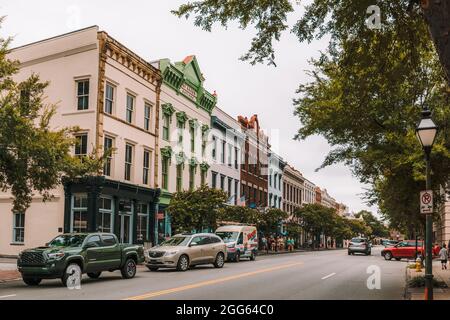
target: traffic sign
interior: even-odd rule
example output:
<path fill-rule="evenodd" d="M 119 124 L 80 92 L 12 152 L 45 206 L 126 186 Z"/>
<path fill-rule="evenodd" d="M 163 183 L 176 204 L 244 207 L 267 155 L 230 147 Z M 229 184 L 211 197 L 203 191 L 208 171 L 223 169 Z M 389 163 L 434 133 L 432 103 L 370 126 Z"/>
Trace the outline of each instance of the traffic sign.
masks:
<path fill-rule="evenodd" d="M 426 190 L 420 192 L 420 213 L 423 214 L 429 214 L 433 213 L 433 194 L 432 190 Z"/>

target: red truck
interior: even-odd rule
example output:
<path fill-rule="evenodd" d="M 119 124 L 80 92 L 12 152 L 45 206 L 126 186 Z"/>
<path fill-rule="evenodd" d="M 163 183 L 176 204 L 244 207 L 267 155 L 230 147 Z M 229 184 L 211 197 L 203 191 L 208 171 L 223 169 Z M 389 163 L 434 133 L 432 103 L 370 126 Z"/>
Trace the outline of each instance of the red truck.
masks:
<path fill-rule="evenodd" d="M 392 247 L 388 247 L 382 250 L 381 255 L 387 260 L 391 260 L 393 257 L 397 260 L 401 260 L 402 258 L 413 259 L 417 259 L 416 252 L 416 240 L 403 240 L 396 245 Z M 424 258 L 424 244 L 422 240 L 417 240 L 417 255 Z"/>

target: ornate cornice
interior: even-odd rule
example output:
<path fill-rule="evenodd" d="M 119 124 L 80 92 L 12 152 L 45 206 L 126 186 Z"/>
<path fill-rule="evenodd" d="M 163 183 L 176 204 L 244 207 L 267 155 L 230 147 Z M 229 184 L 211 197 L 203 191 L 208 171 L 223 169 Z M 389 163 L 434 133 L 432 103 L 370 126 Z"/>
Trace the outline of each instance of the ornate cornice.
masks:
<path fill-rule="evenodd" d="M 204 172 L 209 171 L 207 170 L 211 167 L 210 166 L 208 163 L 204 162 L 200 164 L 201 171 Z"/>
<path fill-rule="evenodd" d="M 193 128 L 195 130 L 199 127 L 199 123 L 197 119 L 191 119 L 190 118 L 189 123 L 190 128 Z"/>
<path fill-rule="evenodd" d="M 170 159 L 172 157 L 173 151 L 171 147 L 170 146 L 166 146 L 166 147 L 160 149 L 161 153 L 161 156 L 164 158 L 168 158 Z"/>
<path fill-rule="evenodd" d="M 182 151 L 180 152 L 176 155 L 176 161 L 177 165 L 182 164 L 184 164 L 187 157 L 186 156 L 184 152 Z"/>
<path fill-rule="evenodd" d="M 189 166 L 193 167 L 197 167 L 199 164 L 199 162 L 196 157 L 192 157 L 189 161 Z"/>
<path fill-rule="evenodd" d="M 202 124 L 201 128 L 202 134 L 203 134 L 209 130 L 211 128 L 206 124 Z"/>

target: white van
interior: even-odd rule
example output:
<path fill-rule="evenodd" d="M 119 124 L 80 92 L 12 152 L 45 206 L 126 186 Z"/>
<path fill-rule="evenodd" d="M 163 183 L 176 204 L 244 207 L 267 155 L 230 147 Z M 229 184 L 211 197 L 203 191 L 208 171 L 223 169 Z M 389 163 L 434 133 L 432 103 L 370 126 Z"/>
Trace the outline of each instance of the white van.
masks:
<path fill-rule="evenodd" d="M 227 259 L 237 262 L 242 258 L 248 258 L 253 261 L 256 257 L 258 246 L 257 230 L 255 226 L 241 225 L 226 225 L 218 228 L 215 233 L 224 240 L 227 246 Z"/>

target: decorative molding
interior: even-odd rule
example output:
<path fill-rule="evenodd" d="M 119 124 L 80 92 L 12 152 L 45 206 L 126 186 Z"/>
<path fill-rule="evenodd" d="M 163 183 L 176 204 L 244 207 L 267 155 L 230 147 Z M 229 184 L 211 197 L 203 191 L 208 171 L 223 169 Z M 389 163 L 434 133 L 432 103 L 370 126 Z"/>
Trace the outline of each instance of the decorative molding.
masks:
<path fill-rule="evenodd" d="M 190 129 L 191 128 L 195 130 L 197 130 L 198 126 L 199 128 L 199 123 L 197 119 L 190 119 L 189 122 Z"/>
<path fill-rule="evenodd" d="M 204 133 L 206 132 L 211 128 L 206 124 L 202 124 L 201 128 L 202 134 L 206 134 Z"/>
<path fill-rule="evenodd" d="M 189 161 L 189 166 L 194 167 L 196 168 L 199 164 L 199 162 L 196 157 L 192 157 Z"/>
<path fill-rule="evenodd" d="M 188 119 L 188 118 L 185 112 L 183 111 L 179 111 L 181 112 L 176 112 L 177 121 L 184 127 L 185 123 Z"/>
<path fill-rule="evenodd" d="M 200 164 L 201 171 L 203 172 L 207 172 L 209 170 L 210 166 L 208 163 L 204 162 Z"/>
<path fill-rule="evenodd" d="M 170 159 L 172 157 L 173 151 L 171 147 L 170 146 L 166 146 L 166 147 L 160 149 L 161 156 L 164 158 L 168 158 Z"/>
<path fill-rule="evenodd" d="M 171 103 L 166 103 L 161 105 L 163 113 L 163 114 L 168 116 L 171 117 L 175 111 L 175 109 Z"/>
<path fill-rule="evenodd" d="M 183 166 L 187 158 L 184 152 L 182 151 L 175 155 L 176 159 L 176 164 L 178 165 L 183 164 Z"/>

